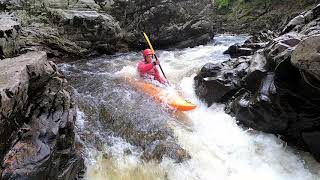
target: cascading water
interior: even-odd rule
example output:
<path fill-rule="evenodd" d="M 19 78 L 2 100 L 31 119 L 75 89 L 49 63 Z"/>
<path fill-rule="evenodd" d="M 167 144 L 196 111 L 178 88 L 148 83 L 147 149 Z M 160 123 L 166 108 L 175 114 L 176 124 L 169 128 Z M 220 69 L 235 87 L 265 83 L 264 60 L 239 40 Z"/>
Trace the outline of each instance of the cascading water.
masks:
<path fill-rule="evenodd" d="M 213 63 L 227 60 L 229 58 L 221 53 L 232 44 L 242 42 L 247 38 L 240 36 L 229 36 L 224 35 L 216 37 L 214 43 L 204 46 L 179 50 L 157 52 L 163 69 L 171 83 L 188 99 L 197 104 L 198 109 L 185 113 L 189 123 L 182 123 L 178 116 L 174 116 L 164 106 L 160 106 L 149 97 L 141 95 L 141 93 L 118 79 L 123 76 L 137 76 L 136 69 L 136 63 L 143 58 L 140 53 L 130 53 L 79 61 L 59 65 L 75 90 L 75 98 L 79 105 L 77 125 L 77 130 L 86 150 L 86 162 L 88 166 L 86 179 L 205 179 L 216 179 L 220 180 L 227 179 L 258 179 L 279 180 L 290 179 L 307 180 L 320 179 L 320 166 L 308 154 L 293 150 L 275 136 L 240 127 L 236 123 L 235 119 L 225 113 L 221 104 L 214 104 L 209 108 L 196 97 L 193 86 L 193 78 L 197 72 L 204 64 L 209 62 Z M 147 131 L 164 122 L 169 122 L 180 145 L 191 155 L 191 159 L 181 163 L 176 163 L 168 158 L 164 158 L 160 163 L 151 161 L 147 162 L 143 161 L 139 158 L 143 152 L 141 148 L 130 144 L 113 132 L 105 121 L 105 117 L 113 122 L 119 119 L 125 119 L 131 128 L 140 128 Z M 122 128 L 122 124 L 118 124 L 115 128 Z M 137 118 L 140 124 L 136 126 Z"/>

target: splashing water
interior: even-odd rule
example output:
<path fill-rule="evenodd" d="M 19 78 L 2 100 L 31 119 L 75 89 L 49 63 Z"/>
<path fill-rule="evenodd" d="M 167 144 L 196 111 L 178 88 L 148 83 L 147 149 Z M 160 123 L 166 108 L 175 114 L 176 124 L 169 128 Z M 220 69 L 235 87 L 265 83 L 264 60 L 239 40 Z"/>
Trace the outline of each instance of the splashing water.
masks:
<path fill-rule="evenodd" d="M 157 52 L 163 69 L 171 83 L 188 99 L 197 104 L 198 109 L 184 113 L 192 123 L 191 129 L 177 125 L 173 125 L 174 132 L 181 146 L 188 151 L 192 158 L 182 163 L 174 163 L 172 159 L 164 158 L 161 163 L 151 162 L 145 162 L 139 159 L 142 152 L 140 148 L 133 146 L 124 140 L 104 130 L 104 125 L 91 119 L 102 119 L 95 110 L 102 102 L 110 104 L 108 109 L 117 113 L 124 116 L 138 116 L 137 112 L 116 102 L 122 102 L 125 98 L 127 103 L 138 104 L 148 103 L 146 106 L 153 106 L 144 100 L 139 101 L 135 96 L 135 92 L 128 87 L 120 85 L 116 78 L 128 76 L 138 78 L 135 65 L 142 56 L 138 53 L 121 54 L 113 56 L 106 56 L 86 61 L 60 65 L 68 79 L 75 88 L 80 106 L 77 125 L 87 150 L 87 161 L 88 169 L 86 175 L 87 179 L 170 179 L 210 180 L 214 179 L 223 180 L 265 180 L 313 180 L 320 179 L 320 167 L 309 154 L 296 151 L 289 147 L 275 136 L 239 127 L 236 123 L 235 119 L 224 112 L 224 106 L 220 104 L 214 104 L 209 108 L 196 97 L 193 86 L 193 77 L 206 62 L 219 63 L 229 58 L 221 53 L 228 48 L 231 44 L 244 42 L 246 36 L 229 36 L 223 35 L 215 37 L 215 42 L 212 44 L 179 50 Z M 154 112 L 160 114 L 164 118 L 172 118 L 167 111 L 158 110 Z M 87 112 L 80 112 L 83 108 Z M 126 107 L 126 111 L 120 110 Z"/>

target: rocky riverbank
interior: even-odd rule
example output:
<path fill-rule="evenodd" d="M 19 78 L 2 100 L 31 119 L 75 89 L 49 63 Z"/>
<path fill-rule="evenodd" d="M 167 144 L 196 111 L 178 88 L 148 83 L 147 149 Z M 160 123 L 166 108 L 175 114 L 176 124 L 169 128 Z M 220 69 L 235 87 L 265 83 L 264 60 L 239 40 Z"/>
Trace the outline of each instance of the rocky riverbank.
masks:
<path fill-rule="evenodd" d="M 48 60 L 45 52 L 31 52 L 15 58 L 2 60 L 0 63 L 0 90 L 1 94 L 0 99 L 0 123 L 1 127 L 0 132 L 0 156 L 1 168 L 0 175 L 1 179 L 72 179 L 78 176 L 78 174 L 83 168 L 83 160 L 80 154 L 80 151 L 75 148 L 75 140 L 74 125 L 76 114 L 75 105 L 67 89 L 66 81 L 63 76 L 58 70 L 56 65 Z"/>
<path fill-rule="evenodd" d="M 232 57 L 236 57 L 220 64 L 208 64 L 203 67 L 200 72 L 195 78 L 195 86 L 197 95 L 210 105 L 215 102 L 225 102 L 227 105 L 227 111 L 236 117 L 237 121 L 242 125 L 262 131 L 279 135 L 284 140 L 290 144 L 307 151 L 311 152 L 317 160 L 320 160 L 320 153 L 319 144 L 317 141 L 320 133 L 319 124 L 320 91 L 319 64 L 320 60 L 319 51 L 320 46 L 319 42 L 320 30 L 320 4 L 310 10 L 303 13 L 292 19 L 281 31 L 281 35 L 268 42 L 251 41 L 258 38 L 253 38 L 242 45 L 236 45 L 230 48 L 226 53 L 231 53 Z M 255 49 L 257 43 L 260 43 L 260 48 Z"/>

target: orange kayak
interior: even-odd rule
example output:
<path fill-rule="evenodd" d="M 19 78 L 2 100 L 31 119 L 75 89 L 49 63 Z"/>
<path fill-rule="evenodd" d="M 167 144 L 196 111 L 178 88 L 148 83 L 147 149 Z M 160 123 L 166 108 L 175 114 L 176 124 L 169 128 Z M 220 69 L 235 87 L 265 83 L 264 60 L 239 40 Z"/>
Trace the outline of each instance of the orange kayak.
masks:
<path fill-rule="evenodd" d="M 159 101 L 164 103 L 175 109 L 179 111 L 189 111 L 194 109 L 198 106 L 186 100 L 175 92 L 165 89 L 161 88 L 149 83 L 126 77 L 126 81 L 127 80 L 135 87 L 142 90 L 144 93 L 154 98 Z"/>

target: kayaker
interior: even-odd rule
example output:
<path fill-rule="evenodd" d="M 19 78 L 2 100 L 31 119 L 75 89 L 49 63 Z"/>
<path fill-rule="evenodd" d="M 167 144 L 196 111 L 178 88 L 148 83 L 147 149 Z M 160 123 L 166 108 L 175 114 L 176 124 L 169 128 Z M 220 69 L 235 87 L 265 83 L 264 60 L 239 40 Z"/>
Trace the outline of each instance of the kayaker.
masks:
<path fill-rule="evenodd" d="M 143 52 L 144 60 L 143 60 L 138 63 L 138 70 L 141 77 L 146 78 L 151 78 L 156 80 L 163 84 L 167 83 L 167 81 L 163 78 L 161 77 L 159 72 L 156 66 L 160 64 L 160 60 L 152 61 L 153 54 L 154 54 L 151 49 L 145 49 Z"/>

